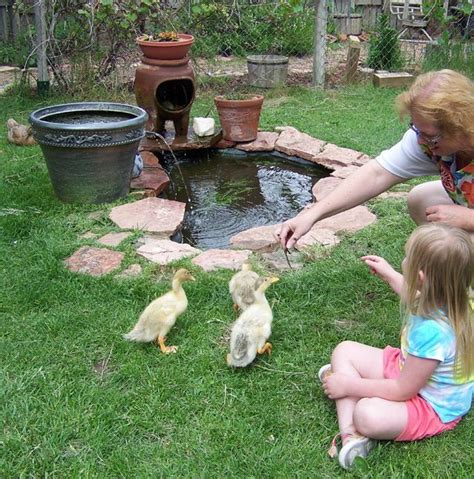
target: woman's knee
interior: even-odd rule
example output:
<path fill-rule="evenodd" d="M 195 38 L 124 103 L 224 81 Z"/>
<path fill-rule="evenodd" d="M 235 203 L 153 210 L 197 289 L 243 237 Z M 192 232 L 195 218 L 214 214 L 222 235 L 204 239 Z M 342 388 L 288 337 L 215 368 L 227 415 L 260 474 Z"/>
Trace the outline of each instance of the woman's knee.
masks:
<path fill-rule="evenodd" d="M 426 184 L 421 184 L 414 187 L 409 193 L 407 199 L 407 204 L 409 213 L 411 217 L 417 224 L 421 224 L 426 222 L 426 210 L 427 204 L 426 191 Z"/>
<path fill-rule="evenodd" d="M 407 199 L 407 204 L 410 216 L 418 224 L 422 224 L 427 222 L 426 215 L 426 209 L 430 206 L 442 204 L 452 204 L 452 200 L 450 199 L 440 181 L 432 181 L 417 185 L 410 190 Z"/>

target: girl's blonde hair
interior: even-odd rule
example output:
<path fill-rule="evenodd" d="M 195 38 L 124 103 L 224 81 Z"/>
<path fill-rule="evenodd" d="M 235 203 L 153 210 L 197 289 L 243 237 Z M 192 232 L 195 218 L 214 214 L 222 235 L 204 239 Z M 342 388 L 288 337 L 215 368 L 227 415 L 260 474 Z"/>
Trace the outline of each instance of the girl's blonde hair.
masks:
<path fill-rule="evenodd" d="M 449 69 L 439 70 L 419 75 L 409 90 L 399 95 L 396 100 L 396 106 L 401 118 L 416 113 L 426 121 L 438 126 L 442 132 L 451 135 L 466 135 L 470 145 L 474 145 L 474 82 L 464 75 Z"/>
<path fill-rule="evenodd" d="M 456 364 L 458 373 L 463 377 L 469 378 L 474 371 L 474 336 L 472 312 L 469 301 L 469 293 L 473 278 L 474 264 L 474 249 L 471 237 L 466 231 L 438 223 L 420 226 L 411 234 L 405 246 L 406 260 L 404 267 L 404 289 L 402 297 L 408 312 L 418 315 L 437 319 L 441 317 L 437 310 L 443 309 L 455 333 L 457 347 L 456 354 Z M 422 271 L 423 279 L 419 279 Z"/>

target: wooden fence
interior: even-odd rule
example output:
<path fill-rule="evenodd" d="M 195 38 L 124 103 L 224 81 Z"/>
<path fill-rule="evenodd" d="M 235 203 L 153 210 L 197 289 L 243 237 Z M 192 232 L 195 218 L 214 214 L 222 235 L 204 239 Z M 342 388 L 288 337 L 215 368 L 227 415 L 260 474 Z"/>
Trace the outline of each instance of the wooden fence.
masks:
<path fill-rule="evenodd" d="M 32 9 L 30 9 L 30 13 L 25 16 L 20 16 L 14 9 L 15 0 L 0 0 L 0 41 L 15 41 L 21 34 L 25 32 L 28 26 L 34 23 Z M 31 5 L 32 7 L 34 0 L 28 0 L 24 3 Z"/>

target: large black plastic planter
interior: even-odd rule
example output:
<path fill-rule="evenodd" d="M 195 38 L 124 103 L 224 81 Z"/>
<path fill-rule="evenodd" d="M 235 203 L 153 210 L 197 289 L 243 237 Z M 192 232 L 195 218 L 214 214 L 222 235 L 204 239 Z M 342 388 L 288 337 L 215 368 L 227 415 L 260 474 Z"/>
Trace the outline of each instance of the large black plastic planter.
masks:
<path fill-rule="evenodd" d="M 94 102 L 83 102 L 57 105 L 37 110 L 30 114 L 29 120 L 32 126 L 34 137 L 41 147 L 55 193 L 63 202 L 98 203 L 110 202 L 128 194 L 131 175 L 138 146 L 145 133 L 144 127 L 148 114 L 141 108 L 125 104 Z"/>

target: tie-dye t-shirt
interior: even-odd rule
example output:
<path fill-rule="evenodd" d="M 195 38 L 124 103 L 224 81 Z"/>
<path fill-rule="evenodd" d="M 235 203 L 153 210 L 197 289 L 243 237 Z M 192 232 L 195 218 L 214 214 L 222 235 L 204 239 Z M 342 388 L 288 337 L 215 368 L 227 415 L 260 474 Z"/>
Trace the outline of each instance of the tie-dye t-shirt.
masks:
<path fill-rule="evenodd" d="M 389 149 L 382 152 L 376 159 L 382 167 L 393 174 L 406 179 L 415 177 L 439 174 L 444 188 L 455 204 L 474 208 L 474 158 L 461 165 L 455 154 L 442 157 L 434 156 L 426 146 L 418 144 L 416 133 L 409 129 L 404 135 L 401 141 Z"/>
<path fill-rule="evenodd" d="M 402 367 L 408 354 L 421 358 L 432 359 L 440 361 L 428 382 L 418 393 L 433 407 L 443 423 L 449 422 L 466 414 L 471 407 L 474 382 L 474 378 L 461 378 L 455 374 L 455 364 L 456 342 L 454 330 L 445 319 L 432 319 L 414 315 L 410 315 L 406 325 L 402 332 L 401 343 L 400 370 Z"/>

